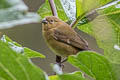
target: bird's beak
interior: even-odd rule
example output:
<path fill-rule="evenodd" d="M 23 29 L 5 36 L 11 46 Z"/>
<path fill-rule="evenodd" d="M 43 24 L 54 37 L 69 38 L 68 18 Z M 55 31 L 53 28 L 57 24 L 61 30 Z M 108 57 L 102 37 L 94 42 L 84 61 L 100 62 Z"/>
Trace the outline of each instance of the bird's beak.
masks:
<path fill-rule="evenodd" d="M 48 22 L 45 17 L 42 21 L 42 23 L 47 24 Z"/>

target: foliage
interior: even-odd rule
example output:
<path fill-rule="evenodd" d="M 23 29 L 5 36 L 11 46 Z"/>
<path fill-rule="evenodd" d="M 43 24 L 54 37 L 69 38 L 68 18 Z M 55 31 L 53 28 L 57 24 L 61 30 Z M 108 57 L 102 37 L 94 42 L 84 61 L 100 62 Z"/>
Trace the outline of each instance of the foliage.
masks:
<path fill-rule="evenodd" d="M 26 24 L 34 22 L 39 22 L 40 20 L 40 18 L 36 13 L 28 12 L 28 7 L 24 4 L 22 0 L 0 0 L 0 29 L 4 29 L 13 27 L 17 25 Z"/>
<path fill-rule="evenodd" d="M 61 0 L 61 3 L 63 7 L 68 18 L 72 20 L 70 15 L 68 13 L 72 12 L 73 10 L 73 6 L 76 10 L 77 11 L 72 13 L 71 15 L 75 14 L 76 16 L 77 17 L 73 16 L 73 20 L 77 18 L 78 20 L 76 24 L 79 23 L 77 28 L 89 34 L 95 38 L 97 42 L 98 46 L 104 50 L 104 53 L 105 57 L 106 57 L 114 63 L 120 63 L 120 46 L 120 41 L 119 36 L 120 32 L 119 25 L 119 17 L 120 11 L 119 2 L 120 2 L 119 0 L 115 0 L 115 1 L 111 3 L 106 6 L 107 3 L 113 1 L 111 0 L 105 0 L 107 1 L 101 0 L 76 0 L 76 4 L 71 0 L 70 1 L 64 0 L 66 1 Z M 43 12 L 41 9 L 45 11 L 45 9 L 41 8 L 37 11 L 41 11 L 42 14 Z M 97 15 L 95 19 L 93 20 L 91 19 L 95 16 L 93 15 Z M 60 6 L 57 3 L 56 7 Z M 93 5 L 89 5 L 92 4 L 95 3 L 97 3 Z M 105 5 L 104 7 L 100 7 L 103 5 Z M 62 17 L 60 16 L 58 17 L 62 19 Z M 66 6 L 69 6 L 69 11 L 68 8 Z M 65 13 L 61 14 L 62 15 Z M 83 24 L 85 25 L 80 25 Z M 47 1 L 46 3 L 48 3 Z M 48 16 L 47 14 L 46 16 Z M 90 23 L 89 21 L 90 19 Z M 74 1 L 75 3 L 75 0 Z M 61 9 L 62 11 L 62 8 Z M 50 12 L 50 9 L 49 10 Z"/>
<path fill-rule="evenodd" d="M 88 51 L 90 52 L 88 52 L 84 51 L 86 52 L 81 52 L 77 55 L 75 56 L 71 56 L 68 58 L 68 62 L 69 62 L 75 66 L 77 67 L 88 75 L 92 77 L 96 80 L 116 80 L 115 74 L 112 68 L 112 66 L 110 62 L 105 58 L 101 55 L 98 55 L 100 54 L 93 52 Z"/>
<path fill-rule="evenodd" d="M 38 11 L 38 14 L 43 18 L 49 15 L 50 16 L 52 16 L 51 8 L 50 7 L 49 2 L 50 1 L 46 0 L 44 4 L 42 5 Z M 60 2 L 60 0 L 54 0 L 56 5 L 57 5 L 57 8 L 56 6 L 58 15 L 62 20 L 66 21 L 68 19 L 64 11 Z M 61 15 L 61 13 L 62 13 L 62 14 Z"/>
<path fill-rule="evenodd" d="M 81 71 L 77 71 L 72 73 L 63 73 L 61 72 L 60 74 L 54 75 L 48 77 L 43 70 L 42 70 L 33 64 L 30 60 L 30 58 L 40 57 L 41 58 L 45 58 L 45 56 L 39 53 L 28 48 L 24 47 L 17 43 L 13 41 L 8 37 L 5 35 L 1 38 L 0 43 L 0 80 L 88 80 L 90 79 L 84 76 L 85 75 L 86 75 L 92 79 L 97 80 L 120 80 L 120 75 L 119 77 L 120 69 L 120 36 L 120 28 L 119 18 L 120 12 L 120 7 L 119 0 L 68 0 L 54 0 L 57 9 L 58 17 L 63 20 L 66 21 L 72 21 L 76 20 L 75 27 L 77 24 L 77 28 L 87 33 L 95 38 L 100 48 L 104 49 L 104 55 L 99 55 L 101 54 L 92 51 L 88 51 L 80 52 L 76 55 L 68 57 L 68 62 L 79 69 Z M 44 4 L 42 5 L 38 11 L 39 17 L 37 14 L 28 12 L 27 8 L 23 2 L 19 0 L 1 0 L 0 3 L 0 29 L 3 29 L 12 27 L 16 25 L 24 24 L 32 22 L 37 22 L 40 20 L 40 17 L 43 18 L 46 16 L 50 16 L 52 15 L 50 6 L 48 0 L 46 0 Z M 58 68 L 54 68 L 57 65 L 52 65 L 54 69 L 54 71 L 60 71 L 58 65 Z M 108 5 L 104 5 L 108 3 L 110 3 Z M 114 1 L 111 3 L 109 2 Z"/>
<path fill-rule="evenodd" d="M 28 57 L 29 58 L 35 58 L 36 57 L 45 58 L 45 56 L 41 54 L 40 53 L 25 47 L 23 47 L 19 44 L 11 40 L 10 38 L 5 35 L 3 35 L 2 39 L 1 37 L 1 41 L 2 41 L 8 44 L 11 49 L 17 53 L 20 53 Z"/>
<path fill-rule="evenodd" d="M 115 5 L 113 5 L 111 6 L 102 10 L 98 10 L 97 13 L 99 14 L 98 17 L 91 22 L 87 24 L 79 26 L 78 28 L 83 31 L 91 35 L 96 38 L 96 40 L 98 44 L 98 46 L 104 50 L 104 55 L 110 60 L 112 61 L 110 62 L 116 63 L 120 63 L 120 47 L 119 49 L 120 43 L 120 36 L 119 38 L 120 34 L 119 23 L 120 8 L 117 8 L 115 7 L 119 5 L 119 3 Z"/>
<path fill-rule="evenodd" d="M 4 80 L 45 80 L 45 76 L 43 71 L 31 63 L 30 59 L 29 61 L 27 57 L 22 55 L 23 54 L 19 54 L 11 49 L 8 44 L 2 41 L 0 41 L 0 78 L 2 78 Z"/>
<path fill-rule="evenodd" d="M 61 75 L 51 76 L 48 78 L 51 80 L 88 80 L 86 79 L 85 78 L 81 72 L 77 71 L 78 72 L 69 73 L 65 73 Z"/>

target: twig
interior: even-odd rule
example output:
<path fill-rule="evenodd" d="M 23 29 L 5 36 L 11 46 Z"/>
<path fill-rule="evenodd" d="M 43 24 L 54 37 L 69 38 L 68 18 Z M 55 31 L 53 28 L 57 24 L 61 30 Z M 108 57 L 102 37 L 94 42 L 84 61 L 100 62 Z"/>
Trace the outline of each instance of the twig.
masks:
<path fill-rule="evenodd" d="M 48 0 L 50 5 L 53 16 L 58 16 L 56 8 L 54 1 L 55 0 Z"/>
<path fill-rule="evenodd" d="M 80 20 L 84 17 L 86 12 L 80 16 L 74 21 L 69 25 L 73 28 L 75 28 L 75 27 Z"/>
<path fill-rule="evenodd" d="M 83 17 L 86 17 L 87 22 L 90 22 L 94 20 L 99 14 L 96 12 L 99 10 L 101 10 L 109 7 L 118 3 L 119 2 L 120 2 L 119 0 L 115 1 L 111 1 L 111 2 L 104 5 L 94 10 L 93 10 L 86 15 L 84 14 L 87 13 L 86 11 L 83 15 L 82 15 L 78 17 L 78 18 L 74 21 L 69 25 L 73 28 L 75 28 L 75 27 L 78 23 Z"/>
<path fill-rule="evenodd" d="M 82 15 L 77 18 L 70 26 L 73 28 L 75 28 L 75 27 L 79 22 L 80 24 L 78 25 L 82 25 L 92 21 L 98 16 L 99 16 L 98 12 L 96 10 L 92 10 L 92 11 L 85 15 L 85 14 Z M 81 20 L 81 24 L 80 22 Z"/>
<path fill-rule="evenodd" d="M 56 8 L 54 1 L 55 0 L 48 0 L 51 8 L 52 14 L 53 16 L 57 16 L 58 17 L 57 11 Z M 56 56 L 56 63 L 58 63 L 62 70 L 62 66 L 61 63 L 62 57 L 57 55 Z M 55 74 L 56 74 L 56 73 L 55 72 Z"/>

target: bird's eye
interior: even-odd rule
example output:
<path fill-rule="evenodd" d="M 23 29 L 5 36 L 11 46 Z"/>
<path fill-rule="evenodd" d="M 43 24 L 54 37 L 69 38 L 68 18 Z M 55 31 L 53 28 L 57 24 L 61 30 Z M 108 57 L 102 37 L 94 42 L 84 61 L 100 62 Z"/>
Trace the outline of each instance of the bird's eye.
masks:
<path fill-rule="evenodd" d="M 52 20 L 50 20 L 50 22 L 55 22 Z"/>

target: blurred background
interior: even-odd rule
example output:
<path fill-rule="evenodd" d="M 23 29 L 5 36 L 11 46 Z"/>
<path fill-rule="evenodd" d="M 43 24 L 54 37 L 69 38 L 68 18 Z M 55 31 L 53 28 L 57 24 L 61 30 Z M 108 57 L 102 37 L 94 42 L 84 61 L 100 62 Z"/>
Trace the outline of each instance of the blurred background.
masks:
<path fill-rule="evenodd" d="M 51 68 L 50 65 L 50 63 L 55 63 L 55 56 L 47 46 L 45 43 L 44 39 L 43 39 L 41 31 L 43 30 L 41 30 L 42 28 L 41 23 L 36 23 L 38 24 L 29 24 L 17 26 L 13 28 L 2 30 L 0 30 L 2 33 L 8 36 L 13 40 L 24 46 L 32 49 L 41 53 L 45 55 L 46 57 L 45 59 L 35 58 L 32 59 L 33 63 L 35 64 L 48 73 L 49 75 L 54 74 L 54 73 Z M 85 33 L 81 31 L 76 30 L 80 35 L 88 41 L 89 45 L 90 48 L 95 51 L 102 53 L 102 50 L 97 47 L 95 39 Z M 29 11 L 32 12 L 36 12 L 39 8 L 44 2 L 44 0 L 23 0 L 28 7 L 29 7 Z M 76 69 L 76 68 L 69 64 L 70 63 L 65 62 L 65 65 L 64 72 L 72 72 L 78 69 Z"/>

